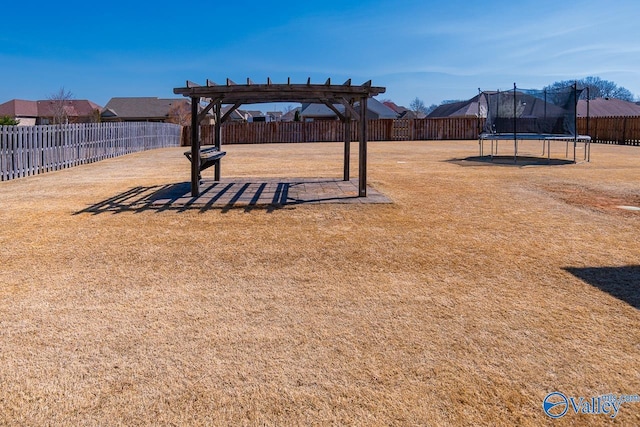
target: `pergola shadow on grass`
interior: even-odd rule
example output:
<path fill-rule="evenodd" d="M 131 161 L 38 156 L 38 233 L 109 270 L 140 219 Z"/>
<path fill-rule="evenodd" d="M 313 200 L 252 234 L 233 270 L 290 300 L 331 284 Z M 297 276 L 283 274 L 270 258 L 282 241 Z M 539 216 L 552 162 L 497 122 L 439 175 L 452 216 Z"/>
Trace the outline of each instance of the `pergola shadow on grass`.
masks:
<path fill-rule="evenodd" d="M 298 205 L 319 204 L 380 204 L 393 203 L 390 199 L 373 188 L 368 188 L 368 197 L 362 198 L 358 196 L 358 180 L 343 181 L 330 178 L 276 178 L 255 178 L 245 179 L 235 178 L 218 181 L 212 180 L 203 181 L 199 197 L 195 198 L 190 196 L 190 183 L 186 182 L 174 184 L 151 186 L 138 186 L 92 205 L 75 214 L 88 213 L 92 214 L 153 211 L 183 211 L 195 209 L 202 212 L 213 209 L 217 209 L 226 212 L 233 209 L 252 210 L 264 210 L 269 213 L 286 207 L 291 208 Z"/>
<path fill-rule="evenodd" d="M 214 203 L 219 197 L 210 198 L 211 203 L 197 203 L 195 198 L 185 203 L 175 204 L 176 200 L 189 192 L 191 187 L 189 182 L 151 186 L 138 186 L 104 200 L 98 202 L 80 211 L 75 212 L 74 215 L 87 214 L 118 214 L 127 212 L 140 213 L 148 211 L 163 212 L 167 211 L 182 212 L 193 210 L 204 212 L 214 209 Z M 227 212 L 233 209 L 243 209 L 247 212 L 254 210 L 265 210 L 268 214 L 285 206 L 274 201 L 273 205 L 259 205 L 250 203 L 240 206 L 229 203 L 216 209 Z M 220 194 L 228 193 L 228 187 L 222 186 L 215 193 Z M 205 187 L 201 194 L 205 195 L 209 193 L 212 187 Z"/>
<path fill-rule="evenodd" d="M 564 269 L 586 283 L 587 283 L 640 310 L 640 265 L 628 265 L 630 266 L 612 267 L 592 267 L 580 268 L 570 267 Z"/>
<path fill-rule="evenodd" d="M 323 104 L 333 111 L 344 124 L 344 181 L 349 181 L 351 129 L 351 121 L 357 121 L 359 126 L 359 176 L 358 197 L 367 197 L 367 99 L 385 92 L 385 87 L 373 87 L 370 80 L 361 85 L 351 85 L 351 78 L 341 85 L 333 85 L 328 78 L 324 84 L 314 84 L 308 79 L 306 84 L 292 84 L 289 79 L 286 84 L 272 84 L 270 77 L 265 84 L 256 84 L 249 79 L 246 84 L 239 85 L 227 78 L 226 85 L 219 85 L 207 79 L 205 87 L 188 81 L 185 88 L 174 88 L 174 93 L 191 98 L 191 151 L 187 155 L 191 162 L 191 197 L 200 196 L 200 173 L 205 167 L 214 166 L 215 179 L 219 180 L 221 175 L 220 168 L 221 157 L 226 153 L 220 151 L 222 140 L 221 126 L 234 111 L 244 104 L 284 102 L 317 103 Z M 200 147 L 199 126 L 211 110 L 215 118 L 214 148 L 218 153 L 214 159 L 209 161 L 210 157 L 203 157 Z M 200 112 L 199 107 L 201 101 L 205 101 L 209 104 Z M 232 106 L 222 115 L 222 104 Z M 358 100 L 360 109 L 354 107 Z M 210 148 L 205 155 L 211 156 Z M 336 105 L 344 107 L 342 111 Z"/>

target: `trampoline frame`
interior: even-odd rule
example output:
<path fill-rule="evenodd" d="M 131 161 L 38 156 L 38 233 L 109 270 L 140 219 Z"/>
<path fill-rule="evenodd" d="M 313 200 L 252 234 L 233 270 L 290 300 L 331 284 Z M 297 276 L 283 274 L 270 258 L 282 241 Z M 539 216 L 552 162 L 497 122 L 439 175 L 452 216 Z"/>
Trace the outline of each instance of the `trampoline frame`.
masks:
<path fill-rule="evenodd" d="M 546 153 L 548 164 L 551 160 L 550 154 L 552 141 L 565 142 L 566 146 L 565 151 L 565 158 L 569 158 L 569 143 L 573 141 L 573 162 L 577 164 L 577 147 L 580 143 L 584 144 L 584 161 L 590 162 L 590 149 L 591 137 L 588 135 L 581 135 L 577 134 L 577 83 L 573 83 L 574 96 L 576 107 L 574 110 L 574 134 L 550 134 L 517 132 L 517 120 L 516 111 L 517 87 L 515 82 L 513 86 L 514 102 L 513 132 L 503 133 L 499 133 L 479 132 L 479 153 L 480 157 L 484 157 L 484 140 L 491 140 L 491 150 L 489 156 L 493 161 L 493 156 L 497 154 L 499 140 L 513 140 L 514 144 L 514 162 L 517 163 L 518 153 L 518 145 L 519 141 L 531 140 L 542 142 L 542 158 Z M 589 88 L 587 88 L 587 132 L 589 132 Z M 478 115 L 478 129 L 481 129 L 480 124 L 480 118 Z M 545 92 L 545 103 L 546 101 L 546 90 Z"/>
<path fill-rule="evenodd" d="M 577 147 L 580 143 L 584 144 L 584 154 L 583 161 L 590 162 L 590 149 L 591 137 L 587 135 L 578 135 L 574 136 L 564 135 L 538 134 L 515 133 L 513 134 L 490 134 L 482 133 L 479 137 L 479 153 L 480 157 L 484 157 L 484 141 L 487 140 L 491 141 L 491 150 L 489 156 L 492 161 L 494 156 L 497 156 L 498 148 L 498 141 L 507 141 L 512 140 L 514 143 L 514 162 L 517 162 L 518 154 L 518 143 L 521 141 L 542 141 L 542 152 L 541 156 L 544 157 L 546 152 L 547 158 L 547 162 L 550 163 L 551 158 L 550 154 L 552 141 L 565 142 L 566 146 L 565 151 L 565 158 L 569 157 L 569 143 L 573 141 L 573 162 L 577 164 Z"/>

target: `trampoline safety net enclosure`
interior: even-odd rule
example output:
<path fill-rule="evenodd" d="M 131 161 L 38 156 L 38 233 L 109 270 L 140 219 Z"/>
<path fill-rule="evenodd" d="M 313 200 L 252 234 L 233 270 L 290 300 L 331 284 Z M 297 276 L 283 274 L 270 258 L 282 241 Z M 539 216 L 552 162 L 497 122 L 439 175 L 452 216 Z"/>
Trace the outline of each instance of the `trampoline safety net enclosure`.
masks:
<path fill-rule="evenodd" d="M 514 140 L 515 157 L 517 161 L 517 140 L 542 140 L 550 148 L 550 141 L 563 141 L 567 143 L 574 142 L 574 163 L 575 161 L 575 148 L 578 142 L 585 142 L 585 160 L 588 160 L 588 145 L 590 137 L 583 135 L 578 135 L 577 126 L 577 102 L 583 92 L 587 88 L 580 88 L 576 84 L 552 90 L 519 89 L 515 83 L 513 90 L 505 91 L 481 91 L 479 99 L 479 116 L 486 116 L 486 120 L 479 137 L 482 157 L 483 140 Z M 493 145 L 491 155 L 493 157 Z"/>

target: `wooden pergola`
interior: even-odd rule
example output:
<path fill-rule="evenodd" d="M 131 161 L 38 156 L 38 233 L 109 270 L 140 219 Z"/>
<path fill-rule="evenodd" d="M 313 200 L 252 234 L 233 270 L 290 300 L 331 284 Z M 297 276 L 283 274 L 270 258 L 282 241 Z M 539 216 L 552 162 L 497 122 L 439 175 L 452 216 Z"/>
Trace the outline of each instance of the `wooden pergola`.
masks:
<path fill-rule="evenodd" d="M 220 85 L 208 80 L 204 86 L 187 81 L 186 87 L 173 89 L 174 93 L 191 98 L 191 189 L 192 197 L 198 197 L 200 193 L 200 145 L 199 128 L 208 113 L 212 111 L 215 118 L 214 142 L 217 149 L 221 148 L 221 126 L 235 110 L 244 104 L 283 102 L 322 103 L 332 110 L 344 124 L 344 181 L 350 180 L 349 166 L 352 121 L 358 121 L 359 129 L 359 197 L 366 197 L 367 175 L 367 99 L 385 92 L 386 88 L 371 86 L 371 80 L 361 85 L 351 85 L 351 78 L 341 85 L 333 85 L 329 79 L 323 84 L 314 84 L 308 79 L 306 84 L 292 84 L 289 78 L 287 84 L 273 84 L 269 78 L 266 84 L 256 84 L 247 78 L 247 84 L 237 84 L 227 78 L 226 85 Z M 215 164 L 215 180 L 220 180 L 220 161 Z M 233 106 L 222 115 L 222 104 Z M 201 101 L 209 102 L 207 106 L 200 111 L 199 106 Z M 344 105 L 344 111 L 340 111 L 335 105 Z M 353 106 L 359 100 L 359 109 Z"/>

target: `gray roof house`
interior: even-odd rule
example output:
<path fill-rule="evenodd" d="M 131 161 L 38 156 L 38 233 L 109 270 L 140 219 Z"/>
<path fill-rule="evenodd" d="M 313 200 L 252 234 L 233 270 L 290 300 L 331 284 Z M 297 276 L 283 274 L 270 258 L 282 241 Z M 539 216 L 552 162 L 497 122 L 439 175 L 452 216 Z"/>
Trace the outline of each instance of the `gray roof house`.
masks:
<path fill-rule="evenodd" d="M 247 118 L 248 122 L 266 122 L 266 116 L 261 112 L 263 111 L 255 110 L 245 110 L 246 115 L 247 113 Z"/>
<path fill-rule="evenodd" d="M 302 107 L 297 107 L 282 115 L 281 120 L 281 121 L 288 122 L 294 121 L 296 113 L 297 111 L 299 115 Z"/>
<path fill-rule="evenodd" d="M 590 117 L 635 117 L 640 116 L 640 105 L 635 104 L 635 103 L 613 98 L 597 98 L 589 101 L 588 110 Z M 578 102 L 577 109 L 578 117 L 587 117 L 587 100 L 579 100 Z"/>
<path fill-rule="evenodd" d="M 303 104 L 302 109 L 300 114 L 303 120 L 307 121 L 312 120 L 338 120 L 337 114 L 324 104 Z M 367 102 L 367 119 L 395 119 L 399 116 L 397 113 L 387 106 L 373 98 L 369 98 Z M 341 104 L 335 104 L 334 107 L 341 113 L 345 111 L 345 107 Z M 354 107 L 359 112 L 359 102 L 355 102 Z"/>
<path fill-rule="evenodd" d="M 483 102 L 484 106 L 480 107 L 479 103 L 480 95 L 477 95 L 469 100 L 444 104 L 443 104 L 434 109 L 431 113 L 427 115 L 427 118 L 436 118 L 459 117 L 486 117 L 486 102 Z"/>
<path fill-rule="evenodd" d="M 190 101 L 184 98 L 168 99 L 163 99 L 155 97 L 115 97 L 110 100 L 101 112 L 101 119 L 106 122 L 111 121 L 136 121 L 159 122 L 166 122 L 169 118 L 170 110 L 178 104 L 183 104 L 190 105 Z"/>
<path fill-rule="evenodd" d="M 430 113 L 427 118 L 476 117 L 487 117 L 487 97 L 479 94 L 469 100 L 444 104 L 439 106 Z M 546 112 L 557 115 L 563 115 L 562 108 L 529 94 L 518 92 L 518 99 L 522 101 L 523 110 L 520 114 L 524 117 L 542 117 Z M 489 94 L 495 94 L 493 91 Z"/>

